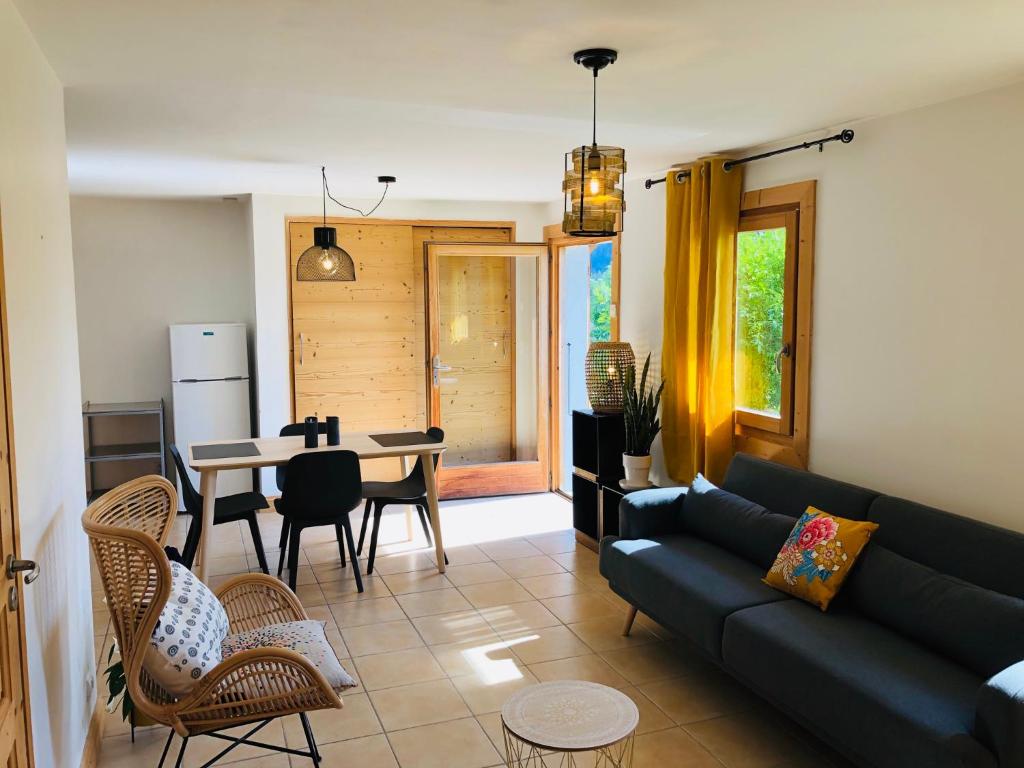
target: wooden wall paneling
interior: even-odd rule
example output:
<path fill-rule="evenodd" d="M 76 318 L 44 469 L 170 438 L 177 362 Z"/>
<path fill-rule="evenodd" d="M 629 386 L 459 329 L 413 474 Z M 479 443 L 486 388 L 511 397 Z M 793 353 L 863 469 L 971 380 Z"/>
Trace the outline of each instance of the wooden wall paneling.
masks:
<path fill-rule="evenodd" d="M 404 225 L 338 224 L 338 242 L 355 260 L 356 282 L 299 282 L 294 277 L 298 256 L 311 244 L 313 224 L 292 222 L 290 244 L 294 384 L 294 410 L 298 420 L 308 415 L 340 415 L 343 430 L 352 431 L 423 428 L 426 407 L 419 390 L 416 329 L 417 319 L 414 286 L 415 263 L 412 254 L 412 227 Z M 396 461 L 381 460 L 363 462 L 363 471 L 368 479 L 397 479 L 401 473 Z"/>
<path fill-rule="evenodd" d="M 338 228 L 338 243 L 354 257 L 357 278 L 356 282 L 299 282 L 294 278 L 298 256 L 312 244 L 313 227 L 323 224 L 319 217 L 293 217 L 286 220 L 288 252 L 293 421 L 298 421 L 308 415 L 340 415 L 343 430 L 423 429 L 427 424 L 426 355 L 423 242 L 430 241 L 509 242 L 515 234 L 513 222 L 488 222 L 329 218 L 327 223 Z M 365 479 L 396 479 L 402 475 L 397 461 L 377 460 L 362 463 Z"/>

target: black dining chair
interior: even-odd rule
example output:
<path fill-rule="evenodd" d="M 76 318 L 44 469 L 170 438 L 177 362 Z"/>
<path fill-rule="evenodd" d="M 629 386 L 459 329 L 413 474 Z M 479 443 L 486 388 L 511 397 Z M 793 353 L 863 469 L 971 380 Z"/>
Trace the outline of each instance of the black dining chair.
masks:
<path fill-rule="evenodd" d="M 428 520 L 430 515 L 423 466 L 423 457 L 420 455 L 408 477 L 398 481 L 371 481 L 362 483 L 362 496 L 366 499 L 357 552 L 361 554 L 372 507 L 373 523 L 367 565 L 367 574 L 372 573 L 378 538 L 380 519 L 385 506 L 399 504 L 416 506 L 428 544 L 432 546 L 432 537 Z M 438 442 L 444 441 L 444 431 L 437 427 L 430 427 L 426 434 Z M 432 459 L 436 470 L 440 454 L 433 454 Z M 449 563 L 445 554 L 445 564 Z"/>
<path fill-rule="evenodd" d="M 286 553 L 289 530 L 288 522 L 285 517 L 282 524 L 279 546 L 280 553 L 277 574 L 280 578 L 282 573 Z M 280 430 L 279 437 L 304 435 L 305 427 L 304 423 L 293 423 L 284 425 Z M 286 471 L 286 466 L 277 466 L 275 479 L 278 490 L 283 492 L 285 483 Z M 318 434 L 326 434 L 327 426 L 325 421 L 319 421 L 318 426 Z M 274 504 L 275 510 L 283 516 L 278 503 L 280 499 L 275 499 Z"/>
<path fill-rule="evenodd" d="M 216 498 L 213 525 L 244 521 L 248 523 L 259 564 L 263 572 L 269 574 L 268 568 L 257 518 L 257 510 L 269 508 L 268 500 L 260 493 L 252 491 Z M 181 557 L 182 562 L 188 569 L 192 567 L 199 543 L 203 519 L 203 497 L 194 489 L 178 448 L 170 443 L 169 448 L 173 458 L 181 484 L 184 505 L 186 512 L 192 516 Z"/>
<path fill-rule="evenodd" d="M 307 528 L 334 524 L 342 566 L 346 566 L 345 543 L 348 548 L 358 592 L 362 592 L 363 588 L 349 513 L 358 507 L 362 499 L 359 458 L 355 452 L 346 450 L 333 450 L 297 454 L 288 461 L 282 496 L 275 502 L 289 528 L 288 549 L 289 587 L 294 590 L 296 586 L 301 533 Z"/>

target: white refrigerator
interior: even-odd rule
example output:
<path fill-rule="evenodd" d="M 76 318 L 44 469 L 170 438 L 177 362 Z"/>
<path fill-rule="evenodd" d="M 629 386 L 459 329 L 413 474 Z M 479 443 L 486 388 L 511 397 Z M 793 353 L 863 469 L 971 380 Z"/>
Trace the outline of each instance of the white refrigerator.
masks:
<path fill-rule="evenodd" d="M 169 326 L 172 384 L 174 440 L 187 466 L 188 458 L 187 448 L 190 443 L 251 438 L 250 384 L 246 332 L 246 325 L 242 323 L 223 323 L 219 324 L 179 324 Z M 218 473 L 217 497 L 253 490 L 253 474 L 251 470 L 235 470 Z M 201 489 L 198 473 L 189 468 L 188 472 L 197 491 Z"/>

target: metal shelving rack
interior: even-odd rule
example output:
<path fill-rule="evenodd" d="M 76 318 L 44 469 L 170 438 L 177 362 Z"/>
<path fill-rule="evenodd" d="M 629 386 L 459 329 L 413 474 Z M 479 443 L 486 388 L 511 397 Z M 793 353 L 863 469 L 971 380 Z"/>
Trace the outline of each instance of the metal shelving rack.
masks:
<path fill-rule="evenodd" d="M 114 403 L 94 403 L 87 401 L 83 406 L 82 414 L 85 422 L 86 439 L 85 460 L 89 478 L 89 501 L 92 501 L 110 489 L 96 489 L 95 484 L 95 465 L 100 462 L 130 461 L 150 459 L 159 462 L 161 475 L 166 477 L 166 460 L 164 448 L 166 444 L 164 403 L 162 399 L 155 401 Z M 157 416 L 159 432 L 156 440 L 133 443 L 94 445 L 93 440 L 93 419 L 106 417 L 146 416 Z"/>

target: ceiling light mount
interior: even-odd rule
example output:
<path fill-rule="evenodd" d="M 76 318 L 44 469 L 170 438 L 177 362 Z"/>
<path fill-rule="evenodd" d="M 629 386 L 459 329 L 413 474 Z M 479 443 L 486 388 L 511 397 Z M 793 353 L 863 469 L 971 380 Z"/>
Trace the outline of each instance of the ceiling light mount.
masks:
<path fill-rule="evenodd" d="M 614 63 L 617 59 L 618 55 L 618 51 L 608 48 L 592 48 L 578 51 L 574 53 L 573 58 L 574 62 L 593 71 L 595 78 L 599 71 Z"/>

